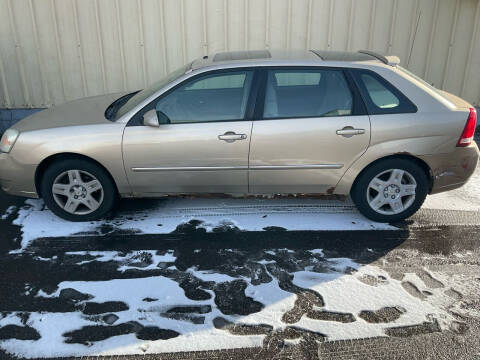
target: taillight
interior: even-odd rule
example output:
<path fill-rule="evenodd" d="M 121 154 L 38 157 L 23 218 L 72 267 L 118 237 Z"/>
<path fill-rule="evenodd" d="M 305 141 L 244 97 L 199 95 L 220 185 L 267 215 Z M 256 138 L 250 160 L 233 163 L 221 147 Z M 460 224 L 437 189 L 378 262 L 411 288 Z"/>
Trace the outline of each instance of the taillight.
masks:
<path fill-rule="evenodd" d="M 477 114 L 475 109 L 474 108 L 470 108 L 470 113 L 466 124 L 461 136 L 458 141 L 457 146 L 458 147 L 464 147 L 468 146 L 472 143 L 474 136 L 476 126 L 477 118 Z"/>

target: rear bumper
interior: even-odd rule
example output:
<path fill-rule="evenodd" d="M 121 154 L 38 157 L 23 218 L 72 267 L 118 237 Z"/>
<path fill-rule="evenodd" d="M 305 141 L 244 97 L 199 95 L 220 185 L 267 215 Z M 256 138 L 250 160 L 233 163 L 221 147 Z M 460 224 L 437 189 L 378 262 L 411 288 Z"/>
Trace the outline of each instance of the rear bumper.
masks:
<path fill-rule="evenodd" d="M 38 196 L 35 185 L 35 172 L 36 166 L 17 163 L 9 154 L 0 153 L 0 186 L 2 190 L 9 194 L 19 196 L 34 198 L 38 198 Z"/>
<path fill-rule="evenodd" d="M 475 171 L 479 156 L 479 150 L 477 145 L 474 141 L 470 146 L 462 148 L 456 148 L 455 151 L 449 154 L 427 155 L 418 157 L 427 163 L 432 171 L 433 181 L 432 188 L 430 194 L 434 194 L 455 189 L 464 185 Z"/>

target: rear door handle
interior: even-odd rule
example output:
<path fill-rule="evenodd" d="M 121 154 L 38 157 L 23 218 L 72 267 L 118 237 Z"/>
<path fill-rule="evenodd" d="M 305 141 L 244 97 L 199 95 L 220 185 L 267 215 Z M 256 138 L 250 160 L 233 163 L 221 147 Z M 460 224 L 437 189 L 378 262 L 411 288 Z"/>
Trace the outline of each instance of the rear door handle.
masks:
<path fill-rule="evenodd" d="M 244 140 L 248 137 L 247 136 L 246 134 L 236 134 L 235 132 L 229 131 L 224 134 L 220 135 L 218 135 L 218 139 L 230 143 L 239 140 Z"/>
<path fill-rule="evenodd" d="M 346 137 L 350 137 L 356 135 L 364 134 L 366 130 L 362 129 L 357 129 L 350 126 L 348 126 L 338 130 L 336 132 L 337 136 L 338 135 Z"/>

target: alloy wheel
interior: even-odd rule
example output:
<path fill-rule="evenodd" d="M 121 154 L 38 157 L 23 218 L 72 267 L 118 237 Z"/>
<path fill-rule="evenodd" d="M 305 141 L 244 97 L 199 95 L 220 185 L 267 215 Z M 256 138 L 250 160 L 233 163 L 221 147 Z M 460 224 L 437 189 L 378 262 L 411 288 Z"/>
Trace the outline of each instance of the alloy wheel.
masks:
<path fill-rule="evenodd" d="M 94 175 L 82 170 L 68 170 L 57 176 L 52 185 L 52 192 L 55 202 L 65 211 L 71 214 L 78 215 L 87 215 L 97 210 L 102 204 L 104 197 L 104 190 L 100 181 Z"/>
<path fill-rule="evenodd" d="M 385 215 L 393 215 L 401 213 L 409 208 L 415 202 L 417 184 L 414 177 L 407 171 L 400 169 L 390 169 L 380 173 L 371 180 L 367 188 L 367 200 L 370 207 L 378 213 Z"/>

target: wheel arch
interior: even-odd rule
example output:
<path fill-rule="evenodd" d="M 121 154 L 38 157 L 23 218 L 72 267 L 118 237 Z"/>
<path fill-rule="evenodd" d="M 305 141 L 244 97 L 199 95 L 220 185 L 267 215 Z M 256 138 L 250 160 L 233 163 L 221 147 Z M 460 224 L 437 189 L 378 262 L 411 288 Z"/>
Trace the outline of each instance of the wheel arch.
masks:
<path fill-rule="evenodd" d="M 402 159 L 414 162 L 424 171 L 429 183 L 428 193 L 430 193 L 433 187 L 433 173 L 429 165 L 423 160 L 413 155 L 405 153 L 406 154 L 402 154 L 394 154 L 382 157 L 375 160 L 364 167 L 356 176 L 354 181 L 351 186 L 350 193 L 354 190 L 359 179 L 363 173 L 376 164 L 383 161 L 391 159 Z"/>
<path fill-rule="evenodd" d="M 65 160 L 74 160 L 76 159 L 81 160 L 85 160 L 93 163 L 100 167 L 104 170 L 111 180 L 115 187 L 115 190 L 117 194 L 119 193 L 117 184 L 115 180 L 111 174 L 105 166 L 96 160 L 90 157 L 81 154 L 65 152 L 66 153 L 59 153 L 51 155 L 43 160 L 37 167 L 35 173 L 35 185 L 38 195 L 42 198 L 41 189 L 41 183 L 43 175 L 47 168 L 52 164 L 58 161 Z"/>

